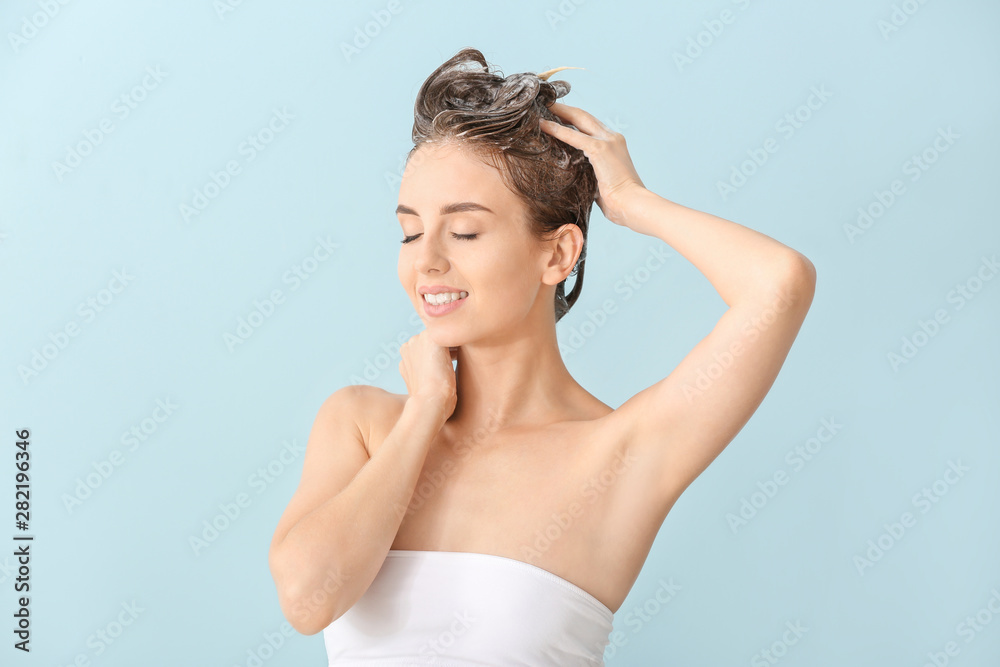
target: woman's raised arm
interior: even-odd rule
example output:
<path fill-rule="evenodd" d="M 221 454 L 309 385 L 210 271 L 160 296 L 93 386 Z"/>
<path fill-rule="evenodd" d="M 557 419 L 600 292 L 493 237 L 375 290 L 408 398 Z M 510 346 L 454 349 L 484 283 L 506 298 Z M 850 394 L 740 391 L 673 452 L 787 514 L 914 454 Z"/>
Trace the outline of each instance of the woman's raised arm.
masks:
<path fill-rule="evenodd" d="M 670 505 L 738 434 L 768 393 L 795 339 L 813 299 L 817 273 L 808 258 L 770 238 L 738 224 L 667 201 L 648 191 L 635 191 L 635 207 L 627 209 L 635 230 L 661 238 L 698 267 L 715 287 L 729 307 L 713 328 L 665 378 L 635 395 L 618 408 L 608 421 L 617 422 L 623 443 L 654 466 L 662 474 L 660 490 L 664 501 Z"/>
<path fill-rule="evenodd" d="M 658 498 L 669 506 L 720 453 L 750 419 L 773 384 L 811 304 L 817 275 L 811 262 L 800 253 L 763 234 L 733 222 L 671 202 L 646 189 L 635 170 L 622 135 L 612 131 L 584 110 L 555 102 L 550 109 L 578 129 L 543 121 L 542 129 L 585 152 L 595 169 L 600 191 L 597 202 L 610 222 L 662 240 L 700 269 L 729 307 L 708 335 L 665 378 L 636 394 L 606 418 L 618 445 L 629 449 L 652 467 Z"/>

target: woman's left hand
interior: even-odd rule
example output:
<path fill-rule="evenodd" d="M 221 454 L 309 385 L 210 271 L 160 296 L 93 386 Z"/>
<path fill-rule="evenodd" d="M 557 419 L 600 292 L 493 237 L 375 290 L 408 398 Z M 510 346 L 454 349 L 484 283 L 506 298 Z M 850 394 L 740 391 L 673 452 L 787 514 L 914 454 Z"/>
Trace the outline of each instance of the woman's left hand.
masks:
<path fill-rule="evenodd" d="M 599 192 L 596 202 L 608 220 L 625 227 L 625 211 L 629 200 L 645 188 L 633 164 L 627 149 L 625 138 L 621 133 L 612 131 L 594 116 L 579 108 L 555 102 L 547 108 L 560 119 L 573 125 L 576 129 L 545 120 L 541 120 L 541 129 L 558 139 L 583 151 L 590 161 L 598 180 Z"/>

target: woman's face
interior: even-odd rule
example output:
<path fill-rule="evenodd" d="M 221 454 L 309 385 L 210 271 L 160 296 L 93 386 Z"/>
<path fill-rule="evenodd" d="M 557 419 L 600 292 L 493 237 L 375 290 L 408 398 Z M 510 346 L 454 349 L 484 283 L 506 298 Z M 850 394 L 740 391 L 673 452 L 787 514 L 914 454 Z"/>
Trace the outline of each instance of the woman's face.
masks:
<path fill-rule="evenodd" d="M 533 318 L 544 317 L 543 305 L 551 311 L 551 290 L 544 289 L 559 282 L 558 267 L 550 266 L 551 253 L 528 233 L 525 205 L 503 183 L 496 169 L 482 162 L 459 144 L 425 144 L 411 155 L 402 179 L 397 214 L 406 242 L 401 247 L 398 264 L 399 279 L 435 343 L 452 348 L 476 340 L 508 335 L 518 328 L 534 326 Z M 468 293 L 454 305 L 433 307 L 423 298 L 423 288 L 445 286 L 451 291 Z M 548 305 L 542 300 L 549 293 Z"/>

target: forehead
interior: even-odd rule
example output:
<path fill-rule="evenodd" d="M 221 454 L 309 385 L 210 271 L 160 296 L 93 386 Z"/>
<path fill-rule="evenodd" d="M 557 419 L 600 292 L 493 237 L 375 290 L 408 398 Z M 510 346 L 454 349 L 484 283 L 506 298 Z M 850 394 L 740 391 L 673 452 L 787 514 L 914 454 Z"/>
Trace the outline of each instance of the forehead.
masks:
<path fill-rule="evenodd" d="M 434 202 L 446 199 L 452 200 L 458 197 L 473 199 L 477 197 L 496 201 L 508 201 L 513 195 L 504 184 L 497 169 L 459 143 L 433 143 L 423 145 L 411 155 L 404 170 L 400 190 L 400 203 Z"/>

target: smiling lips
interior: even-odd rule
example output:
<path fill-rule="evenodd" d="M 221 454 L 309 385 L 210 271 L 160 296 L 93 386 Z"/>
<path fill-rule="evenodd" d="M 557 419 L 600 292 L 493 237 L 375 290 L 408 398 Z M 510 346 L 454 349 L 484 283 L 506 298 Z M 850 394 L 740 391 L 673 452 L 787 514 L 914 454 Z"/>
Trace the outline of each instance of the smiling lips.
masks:
<path fill-rule="evenodd" d="M 425 293 L 423 297 L 426 303 L 434 305 L 444 305 L 464 298 L 468 296 L 468 292 L 462 291 L 458 291 L 454 292 Z"/>
<path fill-rule="evenodd" d="M 424 303 L 424 311 L 428 316 L 437 317 L 446 315 L 461 307 L 468 296 L 468 292 L 462 291 L 457 291 L 453 292 L 424 292 L 422 299 Z"/>
<path fill-rule="evenodd" d="M 455 287 L 444 285 L 418 286 L 418 291 L 424 303 L 424 312 L 430 316 L 440 316 L 445 315 L 460 307 L 469 294 L 468 292 Z"/>
<path fill-rule="evenodd" d="M 423 296 L 425 302 L 434 305 L 444 305 L 451 302 L 468 296 L 468 292 L 455 287 L 443 285 L 418 286 L 418 293 Z"/>

